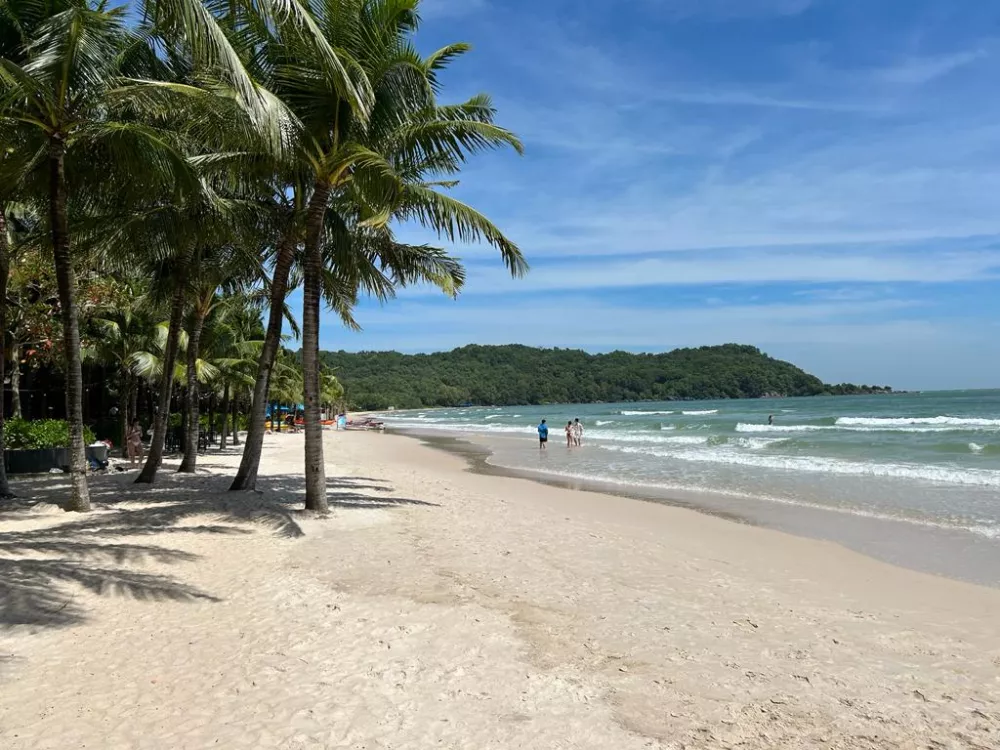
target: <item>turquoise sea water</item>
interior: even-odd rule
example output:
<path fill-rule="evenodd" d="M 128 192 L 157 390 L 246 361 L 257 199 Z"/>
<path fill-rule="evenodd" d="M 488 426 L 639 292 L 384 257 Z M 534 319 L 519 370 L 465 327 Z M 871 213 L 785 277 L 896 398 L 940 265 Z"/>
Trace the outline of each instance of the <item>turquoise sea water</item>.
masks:
<path fill-rule="evenodd" d="M 669 491 L 706 492 L 729 498 L 731 508 L 739 509 L 741 501 L 827 510 L 864 518 L 890 520 L 961 533 L 1000 549 L 1000 391 L 964 391 L 881 396 L 490 408 L 473 408 L 396 412 L 384 415 L 390 427 L 427 430 L 471 438 L 488 446 L 492 465 L 556 477 L 574 478 Z M 585 424 L 585 446 L 567 450 L 563 430 L 568 419 L 578 418 Z M 540 456 L 534 428 L 543 417 L 551 425 L 549 451 Z"/>

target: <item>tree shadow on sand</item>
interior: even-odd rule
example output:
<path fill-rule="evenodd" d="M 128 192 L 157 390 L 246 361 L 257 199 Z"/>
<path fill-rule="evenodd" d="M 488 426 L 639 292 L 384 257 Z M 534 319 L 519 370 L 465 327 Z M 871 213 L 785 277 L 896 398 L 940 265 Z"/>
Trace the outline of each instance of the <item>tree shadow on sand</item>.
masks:
<path fill-rule="evenodd" d="M 438 507 L 438 504 L 411 498 L 395 496 L 393 487 L 383 480 L 370 478 L 348 477 L 327 477 L 327 502 L 332 509 L 375 509 L 412 506 Z M 303 503 L 305 493 L 302 475 L 271 475 L 258 478 L 258 489 L 264 492 L 292 498 L 299 504 Z"/>
<path fill-rule="evenodd" d="M 256 528 L 291 540 L 305 535 L 298 520 L 303 516 L 304 482 L 301 474 L 260 476 L 256 493 L 227 492 L 231 477 L 216 473 L 176 474 L 167 464 L 153 485 L 134 485 L 134 472 L 92 476 L 90 486 L 93 513 L 76 515 L 57 514 L 53 506 L 64 508 L 71 488 L 65 475 L 32 477 L 15 480 L 16 499 L 0 501 L 0 521 L 9 521 L 8 530 L 0 533 L 0 628 L 18 625 L 60 627 L 80 623 L 86 619 L 86 608 L 75 590 L 81 589 L 99 595 L 158 601 L 220 601 L 211 595 L 172 576 L 131 569 L 147 561 L 163 564 L 196 563 L 198 555 L 144 541 L 155 535 L 193 534 L 248 535 Z M 435 504 L 393 495 L 393 488 L 383 480 L 367 477 L 329 477 L 328 498 L 332 509 L 386 508 Z M 19 522 L 52 520 L 45 526 L 18 530 Z"/>
<path fill-rule="evenodd" d="M 64 507 L 70 488 L 64 477 L 31 478 L 17 481 L 18 499 L 0 503 L 0 520 L 8 521 L 7 530 L 0 532 L 0 628 L 21 625 L 56 627 L 78 624 L 86 619 L 85 597 L 76 596 L 79 589 L 98 595 L 157 601 L 219 601 L 215 597 L 173 576 L 133 569 L 145 562 L 172 564 L 197 562 L 199 556 L 142 539 L 158 535 L 195 534 L 237 535 L 251 533 L 255 525 L 286 538 L 303 536 L 290 506 L 254 495 L 226 495 L 224 481 L 217 487 L 205 486 L 204 477 L 165 477 L 151 488 L 133 485 L 134 474 L 95 476 L 91 481 L 92 514 L 60 515 L 52 506 Z M 52 520 L 43 527 L 17 529 L 21 522 Z"/>

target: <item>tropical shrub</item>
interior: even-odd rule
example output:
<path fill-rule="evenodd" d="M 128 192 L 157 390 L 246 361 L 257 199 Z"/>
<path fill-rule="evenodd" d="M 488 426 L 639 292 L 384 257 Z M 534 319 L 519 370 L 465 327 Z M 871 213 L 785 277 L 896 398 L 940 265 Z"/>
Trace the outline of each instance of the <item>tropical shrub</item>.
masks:
<path fill-rule="evenodd" d="M 54 419 L 40 420 L 10 419 L 5 422 L 4 431 L 7 450 L 26 450 L 60 448 L 68 447 L 70 443 L 69 425 L 67 421 Z M 95 436 L 91 428 L 85 427 L 84 431 L 85 443 L 90 444 L 95 441 Z"/>

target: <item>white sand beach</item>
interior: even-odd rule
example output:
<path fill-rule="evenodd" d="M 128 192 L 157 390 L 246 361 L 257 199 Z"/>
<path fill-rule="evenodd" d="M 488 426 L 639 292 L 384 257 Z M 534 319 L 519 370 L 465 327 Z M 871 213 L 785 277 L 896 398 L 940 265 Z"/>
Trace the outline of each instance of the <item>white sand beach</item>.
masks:
<path fill-rule="evenodd" d="M 302 435 L 267 436 L 260 494 L 225 493 L 240 456 L 208 454 L 197 476 L 174 475 L 169 463 L 152 489 L 131 485 L 132 474 L 95 478 L 93 514 L 71 515 L 47 503 L 0 512 L 0 746 L 6 750 L 96 748 L 347 748 L 359 750 L 615 748 L 1000 748 L 1000 591 L 895 568 L 839 547 L 663 505 L 550 487 L 525 480 L 469 473 L 464 461 L 401 436 L 330 432 L 327 439 L 328 479 L 335 513 L 322 520 L 298 512 L 302 490 Z M 14 486 L 20 494 L 59 497 L 58 479 L 45 477 Z"/>

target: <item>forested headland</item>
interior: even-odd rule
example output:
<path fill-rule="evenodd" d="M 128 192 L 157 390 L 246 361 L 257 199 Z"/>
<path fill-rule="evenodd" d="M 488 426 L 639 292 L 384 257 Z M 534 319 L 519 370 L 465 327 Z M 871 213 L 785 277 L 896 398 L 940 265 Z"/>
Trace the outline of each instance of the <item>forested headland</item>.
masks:
<path fill-rule="evenodd" d="M 790 363 L 769 357 L 754 346 L 730 344 L 673 350 L 658 354 L 637 354 L 619 351 L 595 355 L 580 350 L 534 348 L 520 345 L 488 346 L 472 345 L 441 353 L 408 355 L 395 352 L 321 352 L 322 363 L 335 373 L 345 390 L 346 402 L 354 409 L 449 407 L 465 405 L 497 405 L 720 399 L 884 393 L 893 391 L 887 386 L 830 385 Z"/>

